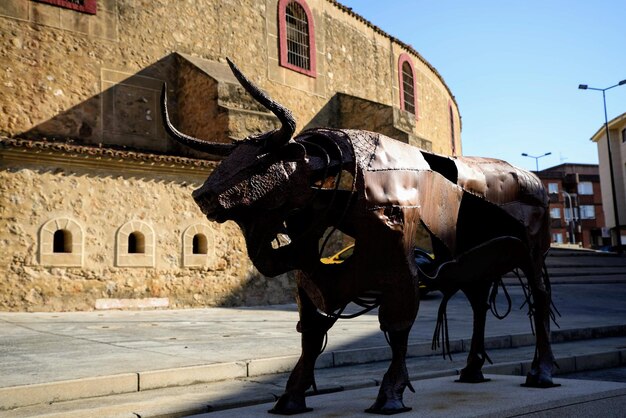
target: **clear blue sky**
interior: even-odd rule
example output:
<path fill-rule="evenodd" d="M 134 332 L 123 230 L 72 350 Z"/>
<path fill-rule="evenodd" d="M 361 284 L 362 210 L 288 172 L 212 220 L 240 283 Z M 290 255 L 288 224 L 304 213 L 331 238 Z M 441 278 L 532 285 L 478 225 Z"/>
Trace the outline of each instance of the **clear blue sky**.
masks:
<path fill-rule="evenodd" d="M 537 156 L 549 152 L 553 154 L 539 160 L 540 169 L 563 163 L 598 163 L 597 145 L 588 140 L 604 123 L 602 92 L 578 90 L 579 83 L 604 89 L 626 78 L 626 0 L 338 0 L 343 4 L 393 36 L 412 46 L 439 71 L 455 96 L 462 116 L 463 154 L 501 158 L 521 167 L 535 170 L 535 159 L 520 156 L 523 152 Z M 626 111 L 626 85 L 606 91 L 609 120 Z"/>

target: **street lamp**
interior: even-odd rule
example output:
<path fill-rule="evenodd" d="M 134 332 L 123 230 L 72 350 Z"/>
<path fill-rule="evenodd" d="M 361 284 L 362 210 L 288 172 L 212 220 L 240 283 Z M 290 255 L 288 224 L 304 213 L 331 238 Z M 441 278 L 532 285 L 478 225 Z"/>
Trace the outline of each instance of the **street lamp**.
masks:
<path fill-rule="evenodd" d="M 621 230 L 619 218 L 616 194 L 613 164 L 609 131 L 605 92 L 615 87 L 626 84 L 626 79 L 614 85 L 603 89 L 591 87 L 585 84 L 581 84 L 577 87 L 582 90 L 591 90 L 602 91 L 605 121 L 605 129 L 607 141 L 607 145 L 609 164 L 609 170 L 611 187 L 613 206 L 614 217 L 616 226 L 615 226 L 617 237 L 617 252 L 622 255 L 621 234 Z"/>
<path fill-rule="evenodd" d="M 570 244 L 574 244 L 575 242 L 575 238 L 574 234 L 575 234 L 574 228 L 576 219 L 571 195 L 567 192 L 566 191 L 562 191 L 563 197 L 564 195 L 569 202 L 570 210 L 570 218 L 568 222 L 569 226 L 570 240 Z"/>
<path fill-rule="evenodd" d="M 538 160 L 543 157 L 550 155 L 551 155 L 551 152 L 548 152 L 544 154 L 539 156 L 533 156 L 526 153 L 522 153 L 521 155 L 526 157 L 535 158 L 536 164 L 536 172 L 537 174 L 539 170 L 538 167 Z"/>

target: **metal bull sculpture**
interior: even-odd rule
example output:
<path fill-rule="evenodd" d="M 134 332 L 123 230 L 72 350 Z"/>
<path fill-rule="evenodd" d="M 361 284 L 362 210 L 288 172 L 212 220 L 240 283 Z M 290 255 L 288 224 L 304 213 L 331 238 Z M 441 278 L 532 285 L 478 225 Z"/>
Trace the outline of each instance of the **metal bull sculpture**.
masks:
<path fill-rule="evenodd" d="M 474 314 L 473 336 L 466 367 L 461 371 L 460 382 L 483 382 L 481 369 L 487 356 L 484 347 L 484 329 L 490 288 L 507 272 L 519 268 L 527 278 L 528 300 L 536 333 L 536 353 L 525 385 L 537 387 L 551 387 L 554 359 L 549 342 L 550 290 L 544 258 L 549 248 L 548 198 L 537 176 L 495 159 L 463 157 L 450 158 L 430 153 L 373 132 L 342 129 L 310 129 L 293 138 L 295 123 L 292 113 L 259 90 L 229 61 L 232 71 L 246 90 L 280 119 L 282 128 L 230 144 L 208 142 L 185 135 L 172 126 L 168 118 L 165 87 L 162 100 L 163 118 L 169 135 L 183 144 L 208 153 L 226 157 L 192 197 L 211 221 L 235 220 L 245 236 L 249 257 L 260 272 L 270 277 L 292 270 L 300 270 L 297 286 L 302 352 L 283 393 L 270 413 L 290 414 L 308 411 L 304 392 L 314 385 L 314 365 L 324 343 L 325 335 L 351 301 L 369 309 L 379 306 L 379 322 L 391 346 L 392 360 L 380 386 L 378 397 L 368 412 L 387 414 L 410 410 L 403 403 L 403 391 L 411 388 L 405 361 L 409 333 L 419 308 L 419 280 L 426 281 L 444 293 L 437 332 L 445 342 L 445 302 L 459 289 L 469 298 Z M 341 264 L 327 265 L 320 263 L 320 240 L 328 228 L 335 228 L 356 239 L 353 256 Z M 436 261 L 417 264 L 413 252 L 417 228 L 425 228 L 431 238 Z"/>

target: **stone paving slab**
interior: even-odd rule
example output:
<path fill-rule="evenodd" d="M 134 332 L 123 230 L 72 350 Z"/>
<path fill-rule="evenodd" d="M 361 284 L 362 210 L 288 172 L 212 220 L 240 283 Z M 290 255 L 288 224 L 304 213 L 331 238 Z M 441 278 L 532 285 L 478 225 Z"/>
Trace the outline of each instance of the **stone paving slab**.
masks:
<path fill-rule="evenodd" d="M 295 330 L 297 312 L 295 304 L 261 308 L 222 308 L 156 311 L 127 311 L 60 313 L 0 313 L 0 387 L 47 383 L 56 381 L 224 363 L 239 362 L 284 356 L 297 356 L 300 352 L 300 336 Z M 579 329 L 626 324 L 626 283 L 617 285 L 601 284 L 592 286 L 571 284 L 554 286 L 554 300 L 562 315 L 558 322 L 562 329 Z M 374 312 L 351 320 L 341 320 L 330 330 L 327 353 L 387 346 Z M 521 287 L 509 286 L 514 309 L 504 321 L 488 315 L 486 336 L 527 335 L 531 330 L 526 311 L 517 309 L 523 302 Z M 409 344 L 430 344 L 441 296 L 435 295 L 422 300 L 419 315 L 410 336 Z M 448 306 L 450 339 L 468 339 L 471 335 L 472 311 L 463 295 L 454 296 Z M 506 309 L 501 296 L 500 312 Z M 586 298 L 580 298 L 582 288 Z"/>
<path fill-rule="evenodd" d="M 300 352 L 300 336 L 295 330 L 297 315 L 295 304 L 263 308 L 222 308 L 164 311 L 128 311 L 61 313 L 0 313 L 0 393 L 6 399 L 28 399 L 28 389 L 49 388 L 36 393 L 49 393 L 50 401 L 63 399 L 64 393 L 77 397 L 96 396 L 91 390 L 108 390 L 97 383 L 97 379 L 120 378 L 122 390 L 140 390 L 142 377 L 144 387 L 151 388 L 235 378 L 289 370 Z M 587 286 L 571 284 L 554 287 L 554 300 L 563 316 L 560 320 L 561 333 L 579 334 L 577 338 L 608 337 L 611 330 L 623 330 L 626 319 L 626 284 L 617 285 L 600 284 Z M 376 313 L 371 313 L 352 320 L 339 321 L 329 333 L 329 344 L 320 364 L 335 365 L 384 359 L 388 354 L 387 344 L 379 328 Z M 518 286 L 509 288 L 513 301 L 513 310 L 507 318 L 500 321 L 489 315 L 487 327 L 488 340 L 492 347 L 511 346 L 533 343 L 526 311 L 515 309 L 523 303 L 522 289 Z M 435 295 L 422 300 L 419 316 L 410 337 L 410 352 L 421 355 L 428 352 L 440 297 Z M 463 296 L 456 296 L 450 301 L 448 311 L 450 336 L 454 345 L 463 349 L 471 335 L 471 309 Z M 75 390 L 59 391 L 53 390 L 56 384 L 82 388 L 83 392 L 77 396 Z M 365 360 L 358 360 L 361 352 Z M 18 397 L 12 390 L 22 393 Z"/>
<path fill-rule="evenodd" d="M 547 389 L 524 388 L 520 386 L 519 378 L 499 375 L 486 375 L 493 380 L 480 384 L 465 384 L 455 383 L 448 377 L 414 381 L 415 394 L 408 391 L 405 394 L 405 404 L 415 409 L 399 416 L 406 417 L 496 417 L 525 415 L 540 416 L 586 416 L 623 417 L 623 409 L 626 405 L 626 383 L 556 379 L 563 386 Z M 364 409 L 370 406 L 377 394 L 379 388 L 366 388 L 358 390 L 345 391 L 317 396 L 307 398 L 307 405 L 315 409 L 305 416 L 312 418 L 333 417 L 362 417 Z M 272 402 L 243 408 L 193 415 L 197 418 L 267 417 L 267 410 L 272 407 Z M 590 412 L 590 415 L 580 415 L 581 408 Z"/>
<path fill-rule="evenodd" d="M 70 401 L 60 401 L 17 408 L 4 412 L 15 418 L 36 417 L 127 416 L 140 416 L 144 418 L 176 417 L 204 412 L 237 408 L 248 405 L 272 402 L 283 392 L 289 373 L 282 373 L 177 387 L 172 387 Z M 558 374 L 585 371 L 589 367 L 611 367 L 621 364 L 626 366 L 626 348 L 626 337 L 617 337 L 559 343 L 554 346 L 559 367 Z M 389 365 L 388 361 L 316 370 L 316 378 L 319 390 L 325 393 L 377 386 Z M 465 354 L 458 353 L 450 360 L 435 355 L 409 358 L 406 364 L 412 381 L 444 376 L 454 380 L 465 363 Z M 534 347 L 519 347 L 488 351 L 495 364 L 485 366 L 485 372 L 493 374 L 516 375 L 519 383 L 524 382 L 524 377 L 534 352 Z M 179 371 L 179 378 L 185 377 L 185 369 Z M 11 400 L 19 398 L 14 393 Z"/>

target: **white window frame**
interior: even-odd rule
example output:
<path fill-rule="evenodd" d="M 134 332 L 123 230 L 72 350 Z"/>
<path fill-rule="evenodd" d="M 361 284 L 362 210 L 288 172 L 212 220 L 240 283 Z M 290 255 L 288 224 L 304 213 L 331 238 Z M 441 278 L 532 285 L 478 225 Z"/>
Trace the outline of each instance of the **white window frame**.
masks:
<path fill-rule="evenodd" d="M 593 195 L 593 183 L 589 181 L 578 182 L 578 187 L 577 187 L 579 196 L 580 195 Z"/>
<path fill-rule="evenodd" d="M 595 219 L 596 217 L 595 210 L 595 206 L 593 205 L 581 205 L 579 206 L 580 214 L 580 219 Z"/>
<path fill-rule="evenodd" d="M 571 216 L 572 210 L 572 208 L 566 207 L 564 209 L 564 217 L 565 221 L 569 221 L 572 220 L 572 214 Z M 577 207 L 575 207 L 573 208 L 574 220 L 578 220 L 579 218 L 579 211 Z"/>
<path fill-rule="evenodd" d="M 559 207 L 553 207 L 551 208 L 550 209 L 550 215 L 551 219 L 561 219 L 561 211 Z"/>
<path fill-rule="evenodd" d="M 548 184 L 548 193 L 551 194 L 558 194 L 559 192 L 559 187 L 558 183 L 555 183 L 551 182 L 549 183 Z"/>

